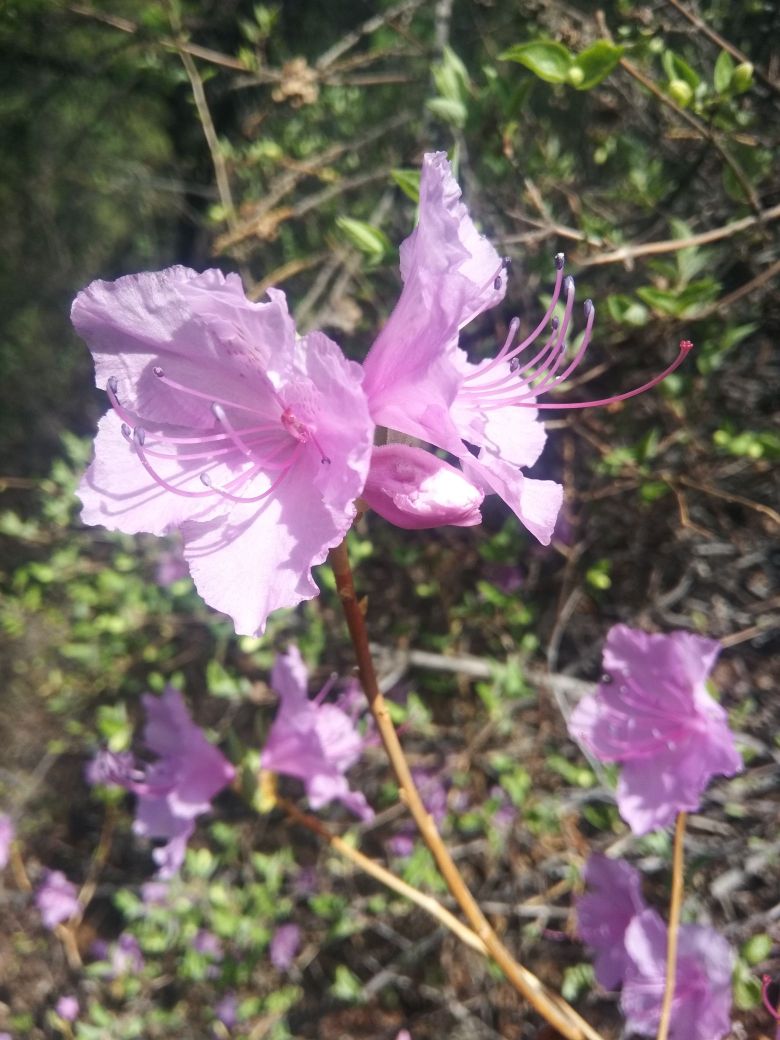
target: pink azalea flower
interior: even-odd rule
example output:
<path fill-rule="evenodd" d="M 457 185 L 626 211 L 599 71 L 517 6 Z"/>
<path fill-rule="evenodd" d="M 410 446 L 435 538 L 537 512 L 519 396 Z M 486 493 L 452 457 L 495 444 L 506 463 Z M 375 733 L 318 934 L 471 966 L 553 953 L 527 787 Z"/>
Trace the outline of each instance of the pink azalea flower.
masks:
<path fill-rule="evenodd" d="M 10 857 L 11 846 L 15 836 L 15 827 L 13 821 L 9 815 L 5 814 L 0 814 L 0 870 L 5 869 Z"/>
<path fill-rule="evenodd" d="M 105 389 L 113 409 L 99 422 L 94 459 L 80 486 L 84 521 L 128 533 L 182 531 L 185 557 L 199 592 L 210 605 L 232 616 L 239 634 L 262 633 L 269 611 L 314 597 L 317 592 L 310 567 L 321 562 L 349 529 L 368 472 L 374 428 L 361 387 L 361 367 L 346 360 L 337 345 L 319 331 L 298 339 L 282 292 L 270 289 L 265 303 L 247 301 L 237 275 L 175 267 L 163 271 L 124 277 L 114 282 L 95 281 L 76 297 L 71 320 L 94 353 L 97 386 Z"/>
<path fill-rule="evenodd" d="M 90 766 L 87 774 L 90 782 L 123 787 L 137 795 L 135 832 L 151 839 L 166 839 L 166 844 L 153 852 L 161 877 L 169 877 L 179 869 L 184 858 L 187 842 L 194 830 L 195 818 L 210 809 L 211 799 L 234 779 L 235 770 L 218 749 L 208 742 L 200 729 L 190 720 L 181 692 L 169 687 L 162 696 L 144 695 L 143 701 L 147 719 L 144 735 L 145 746 L 158 757 L 152 764 L 138 763 L 130 753 L 101 752 Z"/>
<path fill-rule="evenodd" d="M 334 800 L 339 800 L 362 820 L 373 818 L 373 812 L 362 793 L 350 789 L 345 774 L 359 759 L 365 743 L 348 714 L 337 705 L 323 702 L 333 683 L 328 683 L 313 701 L 307 695 L 308 672 L 297 647 L 291 645 L 286 654 L 278 656 L 272 672 L 271 685 L 280 696 L 280 706 L 261 756 L 262 769 L 299 778 L 304 783 L 308 800 L 312 808 L 318 809 Z"/>
<path fill-rule="evenodd" d="M 300 927 L 293 923 L 288 923 L 279 926 L 275 931 L 271 941 L 269 953 L 271 962 L 278 971 L 287 971 L 292 965 L 300 947 L 301 937 Z"/>
<path fill-rule="evenodd" d="M 542 544 L 549 544 L 562 499 L 562 487 L 553 481 L 529 479 L 521 471 L 538 460 L 547 436 L 537 417 L 539 408 L 588 407 L 624 399 L 655 385 L 680 363 L 691 345 L 685 342 L 674 365 L 642 387 L 604 400 L 569 405 L 537 402 L 539 395 L 556 388 L 572 375 L 585 356 L 595 316 L 591 301 L 585 303 L 586 325 L 583 341 L 571 361 L 565 361 L 566 343 L 574 305 L 574 281 L 563 277 L 563 255 L 556 256 L 557 275 L 551 303 L 544 317 L 525 339 L 513 346 L 520 322 L 512 321 L 507 339 L 494 359 L 471 364 L 458 345 L 459 331 L 477 315 L 502 300 L 506 287 L 505 263 L 472 223 L 444 152 L 426 154 L 421 176 L 418 226 L 401 246 L 402 293 L 390 318 L 365 359 L 365 388 L 376 423 L 434 444 L 459 458 L 467 479 L 484 493 L 497 492 Z M 561 321 L 552 317 L 561 294 L 566 302 Z M 520 360 L 525 351 L 535 351 L 533 358 Z M 540 347 L 536 342 L 551 329 Z M 475 457 L 468 448 L 479 449 Z"/>
<path fill-rule="evenodd" d="M 80 1010 L 79 1004 L 76 997 L 72 995 L 63 995 L 57 1001 L 55 1009 L 58 1016 L 63 1020 L 67 1022 L 74 1022 L 78 1017 Z"/>
<path fill-rule="evenodd" d="M 60 871 L 47 871 L 43 882 L 36 892 L 35 901 L 45 927 L 52 930 L 59 924 L 71 918 L 79 910 L 78 897 L 78 888 Z"/>
<path fill-rule="evenodd" d="M 596 952 L 595 975 L 600 985 L 608 990 L 615 989 L 622 983 L 628 964 L 628 956 L 625 949 L 625 932 L 632 920 L 647 908 L 641 894 L 641 877 L 638 871 L 626 862 L 595 854 L 587 860 L 584 876 L 589 891 L 576 902 L 578 935 Z"/>
<path fill-rule="evenodd" d="M 731 981 L 735 955 L 726 940 L 710 927 L 683 924 L 679 928 L 675 989 L 671 1015 L 670 1040 L 719 1040 L 730 1031 Z M 625 948 L 628 960 L 620 1005 L 627 1019 L 627 1031 L 655 1036 L 659 1022 L 665 984 L 667 938 L 667 927 L 655 911 L 648 909 L 634 917 L 625 932 Z"/>
<path fill-rule="evenodd" d="M 703 791 L 714 774 L 734 775 L 743 768 L 724 709 L 709 695 L 704 685 L 720 650 L 720 643 L 680 630 L 667 635 L 651 634 L 616 624 L 608 633 L 603 660 L 605 676 L 595 693 L 582 699 L 569 719 L 569 734 L 602 761 L 619 763 L 623 766 L 617 789 L 618 810 L 636 835 L 671 824 L 679 811 L 698 809 Z"/>

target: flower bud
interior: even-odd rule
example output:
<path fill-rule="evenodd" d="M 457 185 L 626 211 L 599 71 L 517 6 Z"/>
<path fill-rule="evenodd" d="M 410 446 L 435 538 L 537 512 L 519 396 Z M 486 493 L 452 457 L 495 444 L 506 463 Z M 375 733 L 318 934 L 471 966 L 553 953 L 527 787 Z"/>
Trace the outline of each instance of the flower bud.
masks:
<path fill-rule="evenodd" d="M 472 526 L 481 522 L 480 506 L 484 496 L 458 469 L 429 452 L 404 444 L 397 443 L 374 448 L 369 475 L 362 496 L 368 506 L 389 522 L 406 529 L 415 530 L 447 525 L 460 526 Z"/>
<path fill-rule="evenodd" d="M 673 100 L 682 108 L 686 108 L 690 103 L 693 97 L 693 91 L 690 85 L 684 80 L 676 78 L 671 80 L 668 86 L 668 91 Z"/>
<path fill-rule="evenodd" d="M 752 63 L 746 61 L 737 65 L 732 74 L 731 81 L 731 85 L 736 92 L 744 92 L 750 89 L 753 84 L 754 72 L 754 67 Z"/>

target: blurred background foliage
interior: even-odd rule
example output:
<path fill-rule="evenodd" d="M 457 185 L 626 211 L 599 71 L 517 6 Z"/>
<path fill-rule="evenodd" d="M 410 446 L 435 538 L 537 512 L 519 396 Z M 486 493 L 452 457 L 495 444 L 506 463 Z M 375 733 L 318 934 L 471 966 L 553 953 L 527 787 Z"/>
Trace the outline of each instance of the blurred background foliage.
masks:
<path fill-rule="evenodd" d="M 711 831 L 699 833 L 691 914 L 715 918 L 743 949 L 737 992 L 749 1029 L 757 999 L 753 965 L 777 966 L 777 945 L 754 945 L 778 886 L 750 875 L 716 900 L 725 848 L 777 857 L 770 820 L 778 788 L 766 779 L 778 753 L 769 661 L 777 648 L 777 359 L 780 193 L 776 170 L 780 85 L 777 8 L 769 0 L 506 4 L 489 0 L 253 4 L 242 0 L 71 2 L 64 0 L 7 0 L 0 8 L 0 638 L 3 643 L 0 802 L 15 816 L 33 883 L 45 864 L 81 883 L 98 870 L 99 888 L 76 938 L 84 960 L 94 940 L 132 934 L 146 956 L 143 972 L 78 971 L 38 924 L 18 876 L 2 897 L 9 926 L 0 953 L 12 970 L 0 994 L 0 1026 L 20 1037 L 392 1036 L 408 1022 L 416 1039 L 462 1028 L 465 1036 L 531 1036 L 515 998 L 422 921 L 318 850 L 288 829 L 227 795 L 203 847 L 194 849 L 165 913 L 142 909 L 137 888 L 151 870 L 121 807 L 96 801 L 82 780 L 84 761 L 101 742 L 130 742 L 141 692 L 175 680 L 235 761 L 252 761 L 276 703 L 266 684 L 275 649 L 294 638 L 322 674 L 351 667 L 329 576 L 321 570 L 321 599 L 273 617 L 264 640 L 235 640 L 229 623 L 207 611 L 177 568 L 176 545 L 80 528 L 74 491 L 104 399 L 94 389 L 89 354 L 68 325 L 69 302 L 88 281 L 179 263 L 236 270 L 254 300 L 271 284 L 285 288 L 300 328 L 325 328 L 353 358 L 362 358 L 399 294 L 398 245 L 413 227 L 420 156 L 431 148 L 449 151 L 472 214 L 513 265 L 506 302 L 464 331 L 463 342 L 476 356 L 493 352 L 513 315 L 532 327 L 551 288 L 558 250 L 599 313 L 591 360 L 569 398 L 603 397 L 641 383 L 672 360 L 679 339 L 693 339 L 697 350 L 660 391 L 601 412 L 556 413 L 538 475 L 563 480 L 568 496 L 552 549 L 535 547 L 498 504 L 489 504 L 481 531 L 398 532 L 364 519 L 351 542 L 386 680 L 397 679 L 396 708 L 414 762 L 450 778 L 448 829 L 479 892 L 505 916 L 521 956 L 552 980 L 615 1029 L 614 1008 L 595 999 L 580 949 L 544 938 L 545 921 L 563 923 L 587 844 L 626 840 L 609 799 L 609 777 L 595 777 L 565 738 L 559 712 L 571 688 L 539 681 L 542 660 L 558 676 L 597 677 L 602 636 L 612 621 L 697 629 L 736 647 L 718 674 L 752 769 L 740 786 L 722 785 Z M 379 754 L 370 753 L 360 779 L 383 821 L 360 840 L 382 857 L 397 814 Z M 296 915 L 308 936 L 304 953 L 284 986 L 267 965 L 266 946 L 276 921 Z M 663 895 L 669 848 L 628 842 Z M 73 1028 L 53 1018 L 53 1003 L 63 990 L 78 990 L 86 1013 Z M 192 935 L 206 928 L 224 944 L 218 970 L 188 949 Z M 399 867 L 413 883 L 436 886 L 426 854 L 420 849 Z M 225 993 L 239 993 L 239 1023 L 231 1034 L 213 1010 Z M 297 883 L 301 865 L 318 867 L 316 899 Z M 506 804 L 517 814 L 510 839 L 494 823 Z M 95 850 L 109 826 L 111 851 L 95 866 Z"/>

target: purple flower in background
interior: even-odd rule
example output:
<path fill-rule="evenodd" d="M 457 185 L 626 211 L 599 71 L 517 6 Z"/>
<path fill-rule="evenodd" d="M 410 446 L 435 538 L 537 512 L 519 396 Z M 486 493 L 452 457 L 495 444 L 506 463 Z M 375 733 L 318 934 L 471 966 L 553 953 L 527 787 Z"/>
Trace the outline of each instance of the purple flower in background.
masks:
<path fill-rule="evenodd" d="M 271 940 L 269 953 L 271 962 L 278 971 L 287 971 L 292 965 L 300 947 L 301 933 L 299 927 L 293 923 L 282 924 L 277 928 Z"/>
<path fill-rule="evenodd" d="M 603 660 L 605 676 L 595 693 L 582 699 L 569 719 L 569 734 L 603 762 L 618 762 L 623 766 L 617 790 L 618 809 L 636 835 L 671 824 L 679 811 L 698 809 L 704 789 L 714 774 L 732 775 L 741 770 L 743 762 L 737 752 L 724 709 L 706 692 L 705 683 L 720 650 L 720 643 L 682 631 L 657 636 L 617 624 L 608 633 Z"/>
<path fill-rule="evenodd" d="M 436 773 L 425 769 L 413 768 L 411 773 L 425 808 L 439 828 L 447 814 L 447 788 Z M 387 843 L 391 853 L 399 858 L 408 857 L 412 853 L 418 831 L 413 821 L 405 820 Z"/>
<path fill-rule="evenodd" d="M 166 839 L 166 844 L 152 853 L 162 878 L 168 877 L 179 869 L 184 858 L 187 841 L 193 832 L 195 818 L 210 809 L 211 799 L 234 779 L 235 770 L 218 749 L 208 742 L 202 732 L 191 720 L 180 692 L 169 687 L 161 697 L 145 694 L 143 700 L 147 719 L 143 738 L 145 746 L 158 757 L 150 764 L 139 763 L 130 753 L 113 754 L 106 751 L 100 753 L 88 769 L 89 782 L 121 786 L 137 795 L 135 832 L 151 839 Z"/>
<path fill-rule="evenodd" d="M 10 857 L 11 846 L 15 836 L 15 827 L 13 821 L 9 815 L 5 814 L 0 814 L 0 870 L 5 869 Z"/>
<path fill-rule="evenodd" d="M 334 800 L 339 800 L 362 820 L 372 819 L 373 812 L 362 793 L 350 789 L 345 774 L 359 759 L 365 743 L 349 716 L 340 707 L 322 701 L 333 684 L 327 684 L 315 699 L 310 700 L 307 694 L 308 672 L 298 649 L 293 644 L 286 653 L 277 657 L 271 676 L 271 685 L 280 697 L 280 706 L 261 756 L 262 769 L 295 777 L 303 781 L 311 808 L 318 809 Z"/>
<path fill-rule="evenodd" d="M 201 928 L 196 934 L 193 940 L 192 945 L 196 951 L 204 956 L 216 961 L 222 961 L 224 954 L 223 947 L 220 939 L 212 933 Z"/>
<path fill-rule="evenodd" d="M 157 583 L 164 587 L 169 587 L 189 575 L 189 567 L 183 555 L 182 547 L 179 545 L 174 548 L 164 549 L 160 552 L 157 561 L 155 576 Z"/>
<path fill-rule="evenodd" d="M 106 961 L 108 966 L 105 976 L 113 978 L 128 974 L 138 975 L 144 969 L 145 961 L 138 941 L 131 933 L 123 932 L 115 942 L 110 944 L 102 940 L 98 940 L 92 944 L 90 951 L 97 961 Z"/>
<path fill-rule="evenodd" d="M 675 988 L 671 1017 L 670 1040 L 718 1040 L 730 1031 L 731 981 L 735 955 L 726 940 L 711 928 L 692 925 L 681 925 L 679 930 Z M 626 1017 L 628 1031 L 654 1036 L 659 1022 L 665 984 L 667 928 L 657 913 L 649 909 L 634 917 L 625 932 L 626 970 L 620 1006 Z"/>
<path fill-rule="evenodd" d="M 641 876 L 635 868 L 623 861 L 610 859 L 599 854 L 589 856 L 584 873 L 589 892 L 580 898 L 576 903 L 578 935 L 595 951 L 595 975 L 600 985 L 609 990 L 618 988 L 623 980 L 629 960 L 624 943 L 626 930 L 635 916 L 647 909 L 641 894 Z"/>
<path fill-rule="evenodd" d="M 35 894 L 35 903 L 41 915 L 43 923 L 48 929 L 54 929 L 58 924 L 71 918 L 79 908 L 78 899 L 78 890 L 75 884 L 69 881 L 61 871 L 47 871 L 43 881 Z"/>
<path fill-rule="evenodd" d="M 293 606 L 318 594 L 310 572 L 344 536 L 355 515 L 354 502 L 362 490 L 368 471 L 374 427 L 361 386 L 362 371 L 319 331 L 298 339 L 283 293 L 270 289 L 267 302 L 253 303 L 246 298 L 238 275 L 173 267 L 163 271 L 123 277 L 114 282 L 95 281 L 75 298 L 71 320 L 94 354 L 97 385 L 106 390 L 112 409 L 99 423 L 94 459 L 79 488 L 85 522 L 128 533 L 147 532 L 160 535 L 179 527 L 184 540 L 184 554 L 199 593 L 213 607 L 232 616 L 238 634 L 260 634 L 272 609 Z"/>
<path fill-rule="evenodd" d="M 67 1022 L 74 1022 L 79 1015 L 80 1009 L 78 1001 L 76 997 L 72 995 L 63 995 L 58 1000 L 55 1007 L 57 1015 L 63 1020 Z"/>
<path fill-rule="evenodd" d="M 238 1021 L 238 1002 L 235 993 L 231 992 L 225 994 L 215 1007 L 214 1011 L 216 1017 L 226 1028 L 230 1029 L 234 1028 Z"/>

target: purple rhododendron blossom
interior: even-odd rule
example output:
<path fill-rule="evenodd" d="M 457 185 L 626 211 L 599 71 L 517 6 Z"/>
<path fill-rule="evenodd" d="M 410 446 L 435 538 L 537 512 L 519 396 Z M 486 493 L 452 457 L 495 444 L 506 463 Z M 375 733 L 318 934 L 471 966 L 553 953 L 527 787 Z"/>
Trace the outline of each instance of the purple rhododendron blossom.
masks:
<path fill-rule="evenodd" d="M 261 756 L 262 769 L 295 777 L 303 781 L 311 808 L 317 809 L 334 800 L 339 800 L 356 815 L 365 820 L 373 818 L 373 812 L 362 793 L 350 789 L 344 774 L 358 761 L 365 743 L 349 715 L 337 705 L 321 702 L 333 684 L 327 684 L 314 700 L 309 699 L 307 693 L 308 672 L 297 647 L 291 644 L 286 654 L 277 657 L 271 676 L 271 686 L 280 696 L 280 706 Z"/>
<path fill-rule="evenodd" d="M 10 857 L 11 846 L 15 836 L 15 827 L 13 821 L 9 815 L 5 814 L 0 814 L 0 870 L 5 869 Z"/>
<path fill-rule="evenodd" d="M 78 1017 L 80 1010 L 79 1002 L 75 996 L 71 995 L 63 995 L 58 1000 L 55 1006 L 56 1014 L 63 1020 L 67 1022 L 74 1022 Z"/>
<path fill-rule="evenodd" d="M 223 996 L 214 1009 L 215 1016 L 226 1028 L 230 1029 L 234 1028 L 238 1021 L 238 1001 L 235 993 L 229 992 Z"/>
<path fill-rule="evenodd" d="M 481 523 L 480 507 L 485 494 L 466 479 L 461 471 L 427 451 L 406 444 L 396 443 L 375 447 L 368 478 L 362 496 L 364 502 L 383 518 L 401 528 L 415 530 L 447 525 L 458 526 L 471 526 Z"/>
<path fill-rule="evenodd" d="M 595 971 L 597 982 L 606 989 L 616 989 L 622 983 L 628 964 L 628 957 L 624 943 L 626 930 L 635 916 L 647 909 L 641 894 L 641 877 L 638 871 L 628 863 L 595 853 L 587 861 L 584 876 L 589 891 L 576 902 L 578 935 L 596 952 Z"/>
<path fill-rule="evenodd" d="M 539 395 L 557 388 L 571 376 L 585 356 L 595 318 L 592 302 L 585 303 L 586 329 L 574 358 L 566 362 L 567 339 L 574 306 L 574 279 L 563 277 L 564 255 L 555 256 L 557 275 L 550 305 L 541 320 L 523 341 L 514 343 L 520 322 L 513 320 L 506 341 L 493 359 L 472 364 L 458 344 L 459 331 L 471 320 L 503 299 L 506 288 L 506 264 L 471 220 L 444 152 L 426 154 L 422 166 L 418 225 L 401 246 L 400 260 L 403 288 L 397 304 L 365 360 L 365 387 L 374 421 L 390 429 L 426 441 L 458 457 L 468 480 L 483 491 L 498 493 L 541 544 L 549 544 L 562 500 L 562 487 L 553 481 L 530 479 L 521 472 L 538 460 L 547 436 L 537 417 L 539 408 L 589 408 L 625 399 L 654 386 L 680 364 L 692 346 L 686 340 L 673 364 L 640 388 L 602 400 L 570 404 L 537 402 Z M 561 320 L 552 316 L 560 298 L 565 306 Z M 520 358 L 527 351 L 536 351 L 531 359 Z"/>
<path fill-rule="evenodd" d="M 200 729 L 191 720 L 180 692 L 169 687 L 160 698 L 146 693 L 142 699 L 147 718 L 143 739 L 146 748 L 157 756 L 156 762 L 138 763 L 130 752 L 115 754 L 105 751 L 100 753 L 88 769 L 89 782 L 123 787 L 137 796 L 134 831 L 151 839 L 166 839 L 166 844 L 153 853 L 160 877 L 169 877 L 179 869 L 184 858 L 187 842 L 193 831 L 195 818 L 210 809 L 211 799 L 234 779 L 235 769 L 216 747 L 209 743 Z"/>
<path fill-rule="evenodd" d="M 57 925 L 71 918 L 79 910 L 78 897 L 78 888 L 60 871 L 47 871 L 42 884 L 38 889 L 35 896 L 35 902 L 45 926 L 50 929 L 54 929 Z"/>
<path fill-rule="evenodd" d="M 238 634 L 262 633 L 268 614 L 277 607 L 293 606 L 318 594 L 310 572 L 345 535 L 355 515 L 354 502 L 362 490 L 368 472 L 374 428 L 363 391 L 361 366 L 347 360 L 334 342 L 318 331 L 298 339 L 283 292 L 271 289 L 266 302 L 254 303 L 246 298 L 238 275 L 173 267 L 162 271 L 123 277 L 114 282 L 96 281 L 78 295 L 72 309 L 72 322 L 94 354 L 97 385 L 106 390 L 113 409 L 99 422 L 94 459 L 79 488 L 85 522 L 128 533 L 147 532 L 160 535 L 179 527 L 183 537 L 185 557 L 199 593 L 212 606 L 232 616 Z"/>
<path fill-rule="evenodd" d="M 712 928 L 685 924 L 679 927 L 675 987 L 669 1036 L 671 1040 L 718 1040 L 730 1031 L 731 981 L 734 964 L 734 954 L 727 941 Z M 624 934 L 627 965 L 620 1005 L 626 1018 L 628 1031 L 654 1036 L 659 1022 L 665 984 L 667 941 L 667 927 L 655 911 L 649 909 L 634 917 Z"/>
<path fill-rule="evenodd" d="M 91 947 L 91 954 L 99 961 L 106 961 L 108 967 L 104 973 L 106 977 L 113 978 L 128 974 L 138 975 L 144 968 L 145 962 L 139 942 L 131 933 L 123 932 L 115 942 L 110 944 L 103 940 L 96 940 Z"/>
<path fill-rule="evenodd" d="M 720 643 L 683 631 L 653 635 L 618 624 L 608 632 L 603 659 L 605 678 L 594 693 L 582 699 L 569 719 L 569 734 L 603 762 L 618 762 L 623 766 L 617 790 L 618 809 L 636 835 L 671 824 L 679 811 L 698 809 L 703 791 L 714 774 L 734 775 L 743 768 L 724 709 L 706 692 L 705 683 L 720 650 Z"/>
<path fill-rule="evenodd" d="M 300 947 L 301 935 L 300 928 L 295 923 L 286 923 L 278 927 L 275 931 L 270 944 L 269 954 L 271 962 L 278 971 L 287 971 L 292 965 Z"/>

